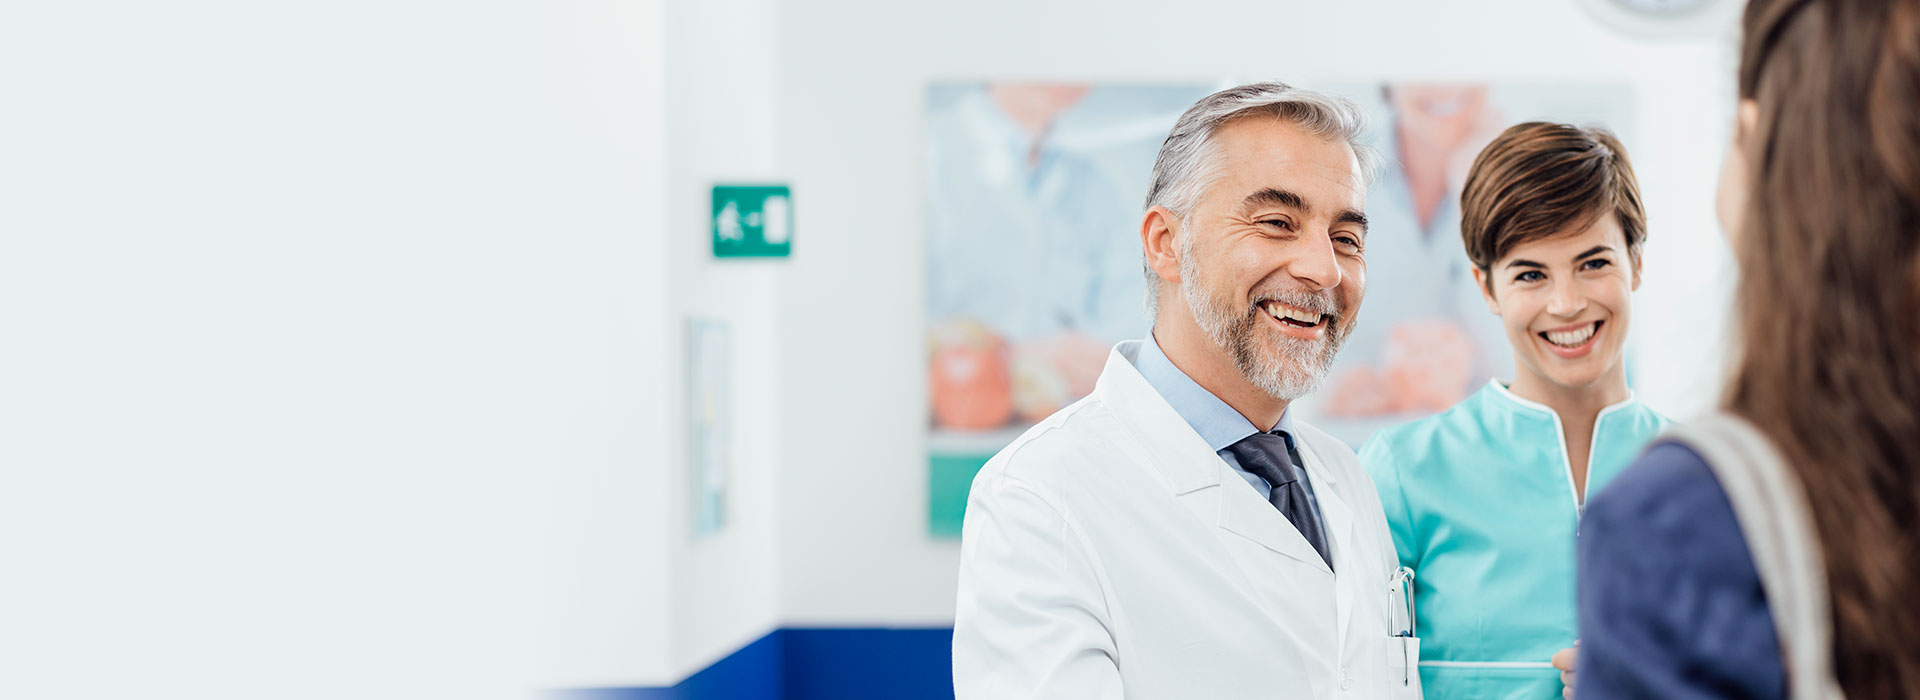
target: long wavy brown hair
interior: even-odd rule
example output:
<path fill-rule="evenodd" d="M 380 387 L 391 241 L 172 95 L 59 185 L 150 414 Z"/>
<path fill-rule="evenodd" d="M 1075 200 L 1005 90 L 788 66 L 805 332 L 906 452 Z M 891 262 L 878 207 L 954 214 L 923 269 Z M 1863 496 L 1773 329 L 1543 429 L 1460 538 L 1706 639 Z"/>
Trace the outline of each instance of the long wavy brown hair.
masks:
<path fill-rule="evenodd" d="M 1835 668 L 1843 689 L 1853 698 L 1920 698 L 1920 453 L 1920 0 L 1752 0 L 1744 14 L 1738 90 L 1759 107 L 1757 124 L 1741 137 L 1750 193 L 1735 234 L 1741 277 L 1736 295 L 1740 348 L 1724 405 L 1769 433 L 1804 482 L 1825 556 L 1833 607 Z"/>

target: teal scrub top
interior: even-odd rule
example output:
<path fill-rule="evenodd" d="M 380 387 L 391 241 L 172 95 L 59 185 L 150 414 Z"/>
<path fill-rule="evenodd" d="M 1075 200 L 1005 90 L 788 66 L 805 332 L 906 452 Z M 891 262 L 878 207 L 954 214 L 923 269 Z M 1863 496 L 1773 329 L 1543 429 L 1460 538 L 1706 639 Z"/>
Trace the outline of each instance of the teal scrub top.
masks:
<path fill-rule="evenodd" d="M 1421 643 L 1419 670 L 1427 700 L 1559 699 L 1563 688 L 1550 656 L 1576 641 L 1575 542 L 1584 495 L 1575 493 L 1559 417 L 1549 407 L 1518 397 L 1497 381 L 1443 413 L 1375 434 L 1359 455 L 1377 485 L 1401 565 L 1415 570 L 1415 618 Z M 1599 412 L 1589 457 L 1588 493 L 1596 493 L 1632 461 L 1669 421 L 1631 398 Z"/>

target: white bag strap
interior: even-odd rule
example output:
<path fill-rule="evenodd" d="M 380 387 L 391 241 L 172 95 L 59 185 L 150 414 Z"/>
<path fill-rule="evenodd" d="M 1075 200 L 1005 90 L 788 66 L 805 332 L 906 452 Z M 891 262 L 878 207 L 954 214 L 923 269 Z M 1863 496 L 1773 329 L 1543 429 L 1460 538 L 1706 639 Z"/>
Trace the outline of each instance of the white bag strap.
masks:
<path fill-rule="evenodd" d="M 1823 558 L 1801 481 L 1788 467 L 1766 435 L 1741 418 L 1720 412 L 1671 427 L 1660 440 L 1684 443 L 1705 459 L 1728 497 L 1755 564 L 1775 624 L 1787 672 L 1791 700 L 1834 700 L 1844 697 L 1833 672 L 1830 603 Z"/>

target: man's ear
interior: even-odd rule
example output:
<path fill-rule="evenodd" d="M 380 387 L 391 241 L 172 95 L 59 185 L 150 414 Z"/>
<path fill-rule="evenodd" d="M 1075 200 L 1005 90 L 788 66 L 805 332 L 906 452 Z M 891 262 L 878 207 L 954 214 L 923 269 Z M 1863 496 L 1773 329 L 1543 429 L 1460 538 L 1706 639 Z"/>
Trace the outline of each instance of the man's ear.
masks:
<path fill-rule="evenodd" d="M 1177 237 L 1185 234 L 1180 231 L 1180 221 L 1171 211 L 1162 206 L 1153 206 L 1145 213 L 1141 226 L 1141 234 L 1144 260 L 1147 267 L 1153 271 L 1162 282 L 1177 288 L 1181 283 L 1179 254 L 1180 246 Z"/>
<path fill-rule="evenodd" d="M 1472 271 L 1476 287 L 1479 291 L 1490 312 L 1497 316 L 1501 314 L 1498 302 L 1490 288 L 1488 271 L 1476 267 Z"/>

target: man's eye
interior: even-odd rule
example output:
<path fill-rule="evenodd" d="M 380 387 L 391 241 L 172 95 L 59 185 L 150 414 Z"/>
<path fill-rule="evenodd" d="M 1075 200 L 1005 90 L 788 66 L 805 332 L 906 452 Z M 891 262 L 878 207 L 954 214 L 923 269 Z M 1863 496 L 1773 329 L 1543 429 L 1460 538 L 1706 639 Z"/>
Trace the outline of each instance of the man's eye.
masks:
<path fill-rule="evenodd" d="M 1530 270 L 1521 273 L 1515 277 L 1515 282 L 1532 282 L 1544 279 L 1544 274 L 1536 270 Z"/>
<path fill-rule="evenodd" d="M 1277 227 L 1283 230 L 1289 231 L 1293 230 L 1291 223 L 1284 220 L 1270 219 L 1256 222 L 1262 225 Z"/>
<path fill-rule="evenodd" d="M 1339 235 L 1334 238 L 1334 241 L 1352 250 L 1358 250 L 1362 247 L 1360 242 L 1356 237 L 1345 235 Z"/>

